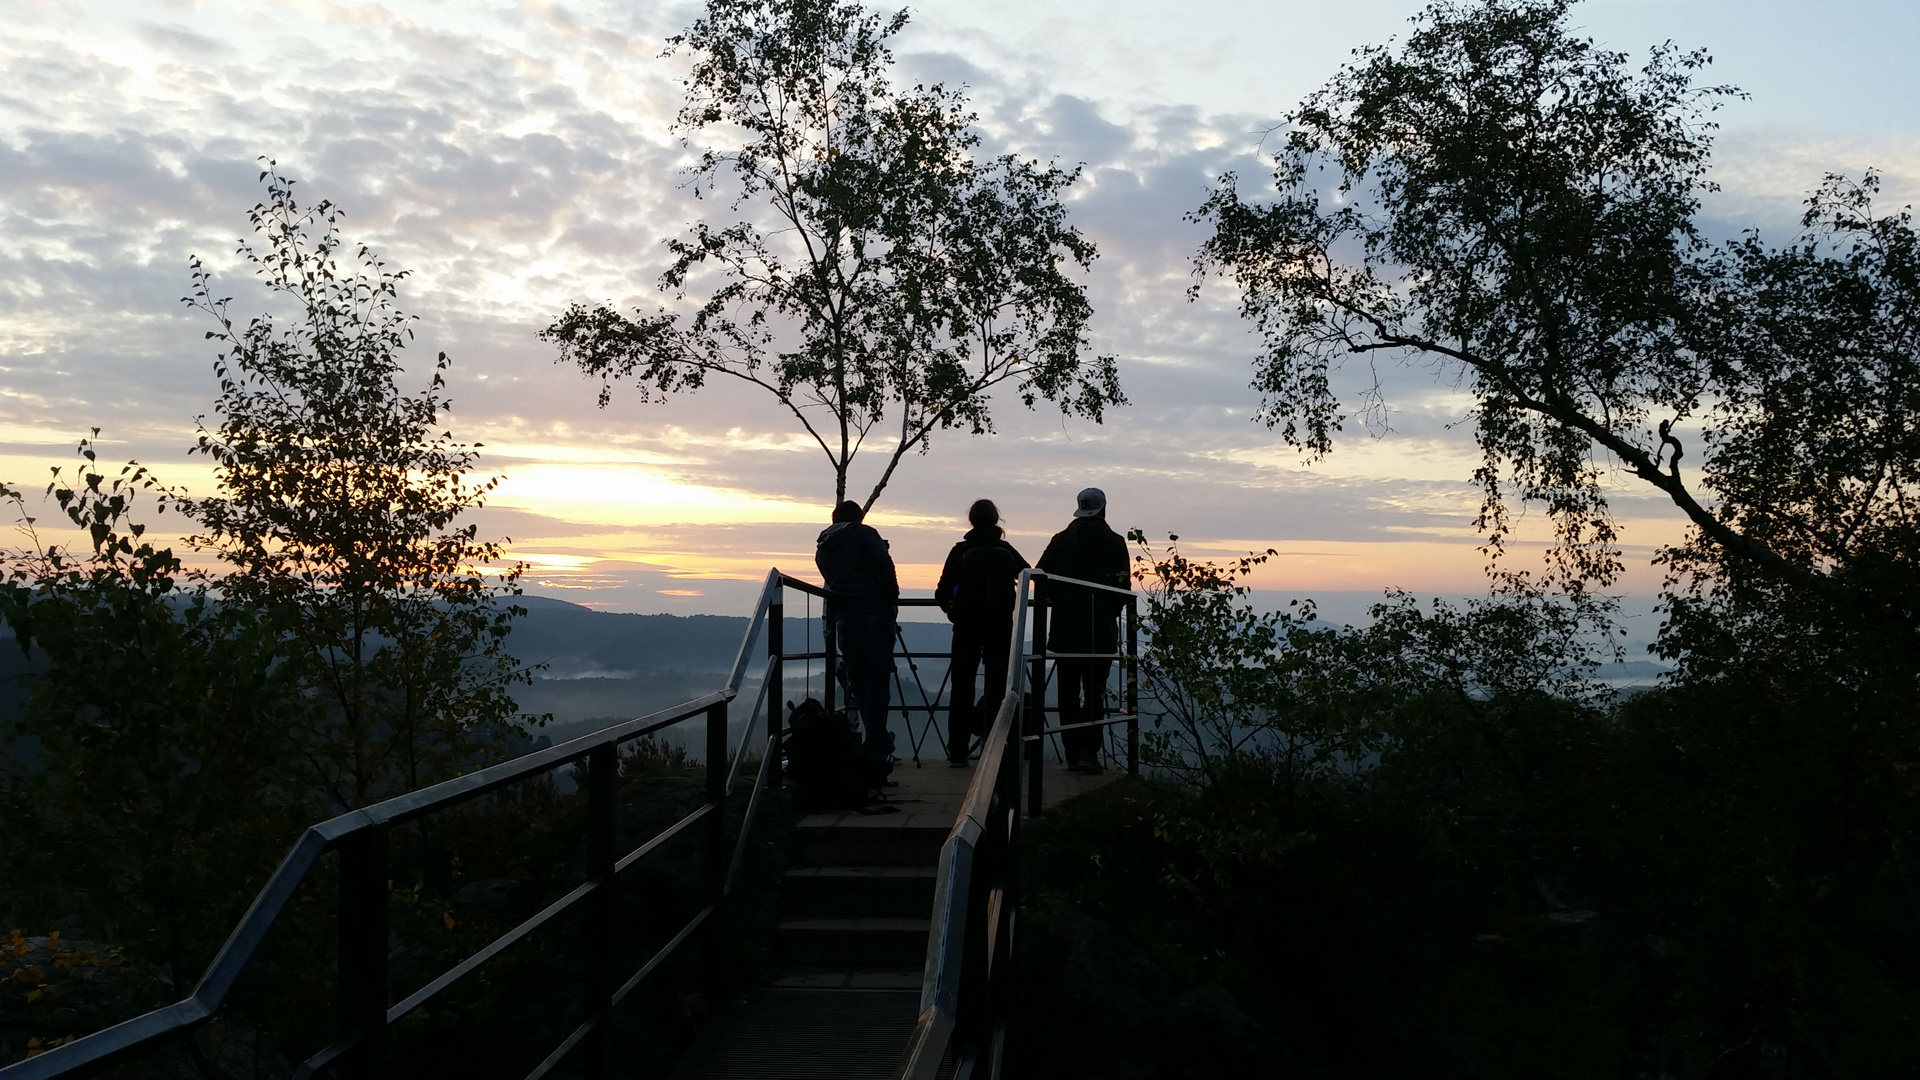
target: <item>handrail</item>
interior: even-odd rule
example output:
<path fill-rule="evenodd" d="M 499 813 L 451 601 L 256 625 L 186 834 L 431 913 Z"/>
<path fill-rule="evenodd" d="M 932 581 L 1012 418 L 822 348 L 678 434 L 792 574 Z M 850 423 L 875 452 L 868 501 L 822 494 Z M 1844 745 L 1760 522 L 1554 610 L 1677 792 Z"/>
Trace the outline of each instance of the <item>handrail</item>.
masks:
<path fill-rule="evenodd" d="M 304 1063 L 297 1076 L 333 1066 L 372 1080 L 384 1075 L 384 1028 L 568 909 L 585 904 L 588 937 L 610 931 L 612 889 L 620 872 L 697 823 L 705 822 L 709 901 L 616 990 L 602 960 L 586 964 L 589 1014 L 529 1076 L 542 1077 L 577 1047 L 588 1046 L 586 1076 L 604 1077 L 610 1010 L 701 927 L 715 928 L 720 903 L 732 887 L 765 787 L 777 783 L 782 724 L 774 712 L 786 662 L 814 654 L 784 652 L 784 589 L 825 597 L 824 588 L 770 569 L 724 686 L 713 693 L 315 824 L 300 834 L 188 997 L 0 1070 L 0 1080 L 43 1080 L 88 1075 L 190 1034 L 215 1016 L 287 903 L 323 855 L 341 852 L 341 997 L 347 1005 L 336 1040 Z M 392 1006 L 387 1003 L 385 952 L 387 836 L 391 828 L 575 762 L 583 762 L 590 811 L 588 880 Z M 933 1077 L 958 1033 L 968 1055 L 987 1054 L 989 1076 L 1000 1074 L 1011 991 L 1011 955 L 1021 770 L 1038 762 L 1025 743 L 1057 728 L 1020 734 L 1034 670 L 1059 655 L 1046 652 L 1037 582 L 1050 581 L 1131 597 L 1130 590 L 1028 570 L 1019 574 L 1015 632 L 1009 647 L 1009 688 L 994 718 L 962 810 L 942 849 L 920 1012 L 897 1077 Z M 612 843 L 613 789 L 621 744 L 705 714 L 707 721 L 707 801 L 624 857 L 615 858 Z M 732 792 L 764 706 L 767 742 L 730 859 L 721 851 L 724 802 Z M 744 684 L 754 642 L 765 630 L 768 652 L 758 698 L 743 725 L 735 753 L 727 755 L 727 711 Z M 933 606 L 931 598 L 902 598 L 902 606 Z M 1023 651 L 1031 623 L 1036 649 Z M 1026 809 L 1039 813 L 1037 788 Z M 996 1004 L 983 1012 L 980 1004 L 983 993 Z"/>
<path fill-rule="evenodd" d="M 1019 572 L 1013 634 L 1010 645 L 1008 690 L 996 714 L 960 812 L 943 848 L 938 866 L 926 964 L 923 975 L 920 1013 L 894 1076 L 898 1080 L 932 1080 L 938 1073 L 958 1023 L 962 980 L 967 958 L 967 911 L 974 888 L 975 852 L 988 831 L 996 794 L 1017 779 L 1023 745 L 1015 736 L 1028 683 L 1026 665 L 1022 662 L 1027 630 L 1032 581 L 1040 572 L 1029 569 Z M 1008 753 L 1015 755 L 1009 771 Z"/>
<path fill-rule="evenodd" d="M 1029 576 L 1035 580 L 1042 580 L 1111 593 L 1124 597 L 1138 597 L 1137 593 L 1129 587 L 1123 587 L 1078 579 L 1035 569 L 1023 572 L 1023 579 Z"/>
<path fill-rule="evenodd" d="M 723 689 L 543 749 L 328 819 L 305 829 L 258 894 L 190 994 L 178 1002 L 129 1019 L 0 1070 L 0 1080 L 40 1080 L 87 1075 L 189 1034 L 212 1018 L 303 880 L 323 855 L 361 843 L 379 843 L 378 863 L 385 865 L 385 832 L 396 826 L 583 759 L 610 785 L 619 745 L 705 713 L 709 726 L 709 761 L 709 801 L 616 863 L 607 852 L 607 876 L 590 875 L 588 881 L 391 1007 L 378 1003 L 382 1021 L 399 1018 L 574 904 L 604 895 L 616 874 L 687 827 L 719 810 L 736 774 L 755 725 L 751 715 L 723 784 L 718 770 L 725 767 L 725 711 L 743 685 L 752 646 L 785 588 L 822 596 L 821 588 L 771 568 Z M 720 890 L 703 910 L 609 999 L 609 1005 L 624 996 L 699 925 L 709 919 L 736 870 L 775 746 L 770 740 L 723 884 L 718 851 L 710 853 L 710 872 Z M 353 1029 L 308 1061 L 304 1072 L 330 1063 L 365 1043 L 368 1032 Z M 590 1033 L 598 1021 L 592 1015 L 534 1071 L 541 1075 Z M 766 679 L 781 669 L 779 649 L 771 647 L 760 699 L 768 701 Z M 713 816 L 711 845 L 720 836 L 718 815 Z M 779 731 L 769 707 L 769 737 Z M 382 873 L 377 884 L 383 905 L 386 883 Z M 602 793 L 611 814 L 611 790 Z"/>
<path fill-rule="evenodd" d="M 780 593 L 784 576 L 777 568 L 769 571 L 759 599 L 754 608 L 747 631 L 731 668 L 726 690 L 730 698 L 737 695 L 746 673 L 750 650 L 773 603 L 773 598 Z"/>
<path fill-rule="evenodd" d="M 1129 626 L 1128 651 L 1116 657 L 1134 662 L 1136 595 L 1131 590 L 1029 570 L 1020 571 L 1008 667 L 1008 689 L 995 716 L 962 807 L 943 846 L 938 867 L 919 1014 L 893 1075 L 894 1080 L 935 1080 L 952 1050 L 958 1076 L 999 1077 L 1006 1068 L 1008 1023 L 1012 1007 L 1012 937 L 1017 896 L 1017 842 L 1020 823 L 1019 778 L 1023 765 L 1037 766 L 1041 736 L 1050 731 L 1129 722 L 1129 768 L 1133 768 L 1137 701 L 1125 716 L 1105 721 L 1020 732 L 1033 683 L 1028 662 L 1059 658 L 1045 649 L 1044 613 L 1039 602 L 1035 583 L 1043 580 L 1120 594 L 1128 598 Z M 1030 623 L 1036 640 L 1033 654 L 1025 651 Z M 1045 713 L 1036 693 L 1031 702 L 1039 717 Z M 1129 670 L 1129 697 L 1136 673 Z M 1037 794 L 1028 810 L 1038 813 Z M 967 1041 L 954 1048 L 956 1035 Z"/>
<path fill-rule="evenodd" d="M 742 729 L 739 742 L 732 759 L 724 786 L 726 793 L 731 795 L 744 757 L 758 723 L 762 708 L 767 704 L 769 697 L 769 687 L 779 659 L 770 656 L 763 668 L 759 691 Z"/>

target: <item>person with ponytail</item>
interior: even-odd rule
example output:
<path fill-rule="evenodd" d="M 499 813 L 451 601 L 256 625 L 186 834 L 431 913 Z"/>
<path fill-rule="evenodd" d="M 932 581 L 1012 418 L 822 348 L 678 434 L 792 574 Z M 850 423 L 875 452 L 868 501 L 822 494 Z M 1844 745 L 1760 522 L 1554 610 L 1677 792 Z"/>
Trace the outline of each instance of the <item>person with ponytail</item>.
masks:
<path fill-rule="evenodd" d="M 1005 539 L 996 505 L 988 499 L 977 499 L 968 510 L 970 529 L 948 554 L 934 596 L 953 625 L 948 746 L 949 763 L 956 768 L 967 766 L 973 741 L 987 731 L 1006 694 L 1017 576 L 1030 565 Z M 975 703 L 975 678 L 984 666 L 986 687 Z"/>

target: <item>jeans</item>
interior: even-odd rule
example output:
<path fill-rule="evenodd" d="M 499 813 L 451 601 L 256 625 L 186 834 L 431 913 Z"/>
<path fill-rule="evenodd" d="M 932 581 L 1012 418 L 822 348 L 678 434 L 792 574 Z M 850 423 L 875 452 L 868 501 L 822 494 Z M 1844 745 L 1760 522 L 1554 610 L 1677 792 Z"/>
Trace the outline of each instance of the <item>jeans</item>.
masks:
<path fill-rule="evenodd" d="M 1097 722 L 1105 718 L 1105 689 L 1112 663 L 1110 659 L 1074 659 L 1057 659 L 1055 672 L 1061 725 Z M 1095 762 L 1105 733 L 1101 727 L 1061 732 L 1065 759 L 1070 764 Z"/>
<path fill-rule="evenodd" d="M 1011 647 L 1012 627 L 1010 615 L 983 624 L 970 619 L 956 622 L 953 627 L 948 750 L 949 760 L 966 760 L 972 739 L 985 732 L 1004 699 L 1007 688 L 1009 651 Z M 977 704 L 974 693 L 975 676 L 983 665 L 985 669 L 985 689 Z"/>
<path fill-rule="evenodd" d="M 891 612 L 877 611 L 835 617 L 835 634 L 854 705 L 860 714 L 868 747 L 885 747 L 887 743 L 888 711 L 891 694 L 890 681 L 894 673 L 893 649 L 896 624 Z"/>

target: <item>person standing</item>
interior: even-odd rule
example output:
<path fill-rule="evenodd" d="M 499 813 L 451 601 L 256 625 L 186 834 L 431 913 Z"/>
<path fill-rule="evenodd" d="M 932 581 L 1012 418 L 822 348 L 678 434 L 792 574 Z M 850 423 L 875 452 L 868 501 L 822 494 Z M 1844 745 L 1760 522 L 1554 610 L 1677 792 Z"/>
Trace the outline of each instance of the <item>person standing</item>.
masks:
<path fill-rule="evenodd" d="M 868 750 L 890 750 L 887 727 L 899 591 L 896 569 L 886 541 L 862 520 L 865 511 L 850 499 L 839 504 L 832 513 L 832 524 L 817 537 L 816 561 L 827 594 L 824 615 L 833 627 L 851 694 L 862 721 Z"/>
<path fill-rule="evenodd" d="M 1130 590 L 1130 565 L 1125 541 L 1106 523 L 1106 497 L 1100 488 L 1080 490 L 1072 523 L 1051 538 L 1037 567 L 1044 573 Z M 1044 588 L 1049 615 L 1047 651 L 1052 653 L 1111 654 L 1117 651 L 1117 615 L 1126 606 L 1123 598 L 1113 593 L 1048 580 Z M 1105 718 L 1105 686 L 1112 660 L 1075 657 L 1056 660 L 1055 674 L 1061 725 L 1092 723 Z M 1099 728 L 1081 728 L 1061 733 L 1068 769 L 1091 773 L 1103 771 L 1097 755 L 1104 732 Z"/>
<path fill-rule="evenodd" d="M 967 512 L 971 528 L 949 553 L 935 591 L 936 600 L 952 624 L 951 692 L 947 746 L 949 763 L 954 767 L 966 767 L 972 740 L 986 731 L 1006 692 L 1018 574 L 1030 565 L 1004 538 L 999 512 L 992 500 L 976 500 Z M 977 706 L 974 694 L 976 674 L 985 666 L 985 688 Z"/>

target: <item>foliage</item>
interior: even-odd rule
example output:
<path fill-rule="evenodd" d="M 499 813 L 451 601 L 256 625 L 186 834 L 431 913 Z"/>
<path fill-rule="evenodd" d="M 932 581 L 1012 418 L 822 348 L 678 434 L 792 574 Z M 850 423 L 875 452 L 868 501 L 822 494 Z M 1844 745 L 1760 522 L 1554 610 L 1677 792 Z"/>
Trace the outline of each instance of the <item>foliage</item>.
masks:
<path fill-rule="evenodd" d="M 1919 242 L 1909 214 L 1876 211 L 1877 178 L 1831 178 L 1810 198 L 1798 237 L 1779 247 L 1753 232 L 1725 245 L 1707 244 L 1694 221 L 1706 181 L 1711 109 L 1732 91 L 1692 84 L 1707 57 L 1656 48 L 1642 69 L 1571 34 L 1565 0 L 1485 0 L 1433 6 L 1403 46 L 1371 48 L 1291 116 L 1270 202 L 1244 202 L 1230 177 L 1199 212 L 1215 227 L 1197 265 L 1233 277 L 1266 345 L 1257 373 L 1267 419 L 1310 453 L 1326 453 L 1341 416 L 1330 373 L 1344 357 L 1387 353 L 1456 373 L 1473 394 L 1485 534 L 1496 558 L 1510 527 L 1510 498 L 1544 503 L 1556 533 L 1550 579 L 1580 607 L 1621 568 L 1607 488 L 1614 464 L 1668 497 L 1689 520 L 1687 541 L 1664 552 L 1669 604 L 1657 650 L 1678 665 L 1665 687 L 1616 703 L 1536 678 L 1566 661 L 1548 608 L 1450 644 L 1448 621 L 1375 619 L 1376 662 L 1410 672 L 1377 764 L 1334 799 L 1442 874 L 1412 887 L 1428 902 L 1461 885 L 1469 913 L 1523 912 L 1531 890 L 1563 924 L 1588 928 L 1595 971 L 1625 982 L 1642 1004 L 1615 1016 L 1629 1070 L 1657 1074 L 1828 1076 L 1912 1071 L 1904 1030 L 1920 1015 L 1920 987 L 1886 957 L 1911 948 L 1920 851 L 1920 598 L 1913 488 L 1920 462 Z M 1473 683 L 1508 671 L 1535 691 L 1417 692 L 1433 673 Z M 1519 934 L 1489 931 L 1502 955 Z"/>
<path fill-rule="evenodd" d="M 1161 552 L 1135 530 L 1136 571 L 1145 595 L 1144 686 L 1156 715 L 1143 743 L 1149 764 L 1178 773 L 1211 774 L 1253 756 L 1293 778 L 1351 771 L 1370 756 L 1398 752 L 1414 730 L 1386 723 L 1386 716 L 1406 717 L 1409 702 L 1428 702 L 1451 721 L 1477 725 L 1495 742 L 1515 703 L 1550 697 L 1588 708 L 1604 704 L 1608 692 L 1590 677 L 1616 632 L 1609 624 L 1612 601 L 1586 594 L 1556 600 L 1521 575 L 1505 577 L 1505 592 L 1460 609 L 1436 599 L 1427 611 L 1407 593 L 1396 591 L 1370 609 L 1370 625 L 1360 630 L 1321 625 L 1312 601 L 1292 601 L 1286 610 L 1260 612 L 1248 599 L 1245 578 L 1275 554 L 1271 549 L 1224 564 L 1190 559 L 1170 544 Z"/>
<path fill-rule="evenodd" d="M 20 492 L 4 491 L 19 513 L 30 546 L 8 556 L 0 610 L 20 649 L 45 658 L 18 713 L 0 725 L 0 791 L 6 826 L 0 829 L 0 908 L 21 919 L 72 919 L 181 978 L 206 960 L 315 805 L 296 782 L 296 752 L 286 724 L 304 708 L 295 668 L 286 663 L 284 628 L 269 611 L 215 602 L 204 585 L 184 583 L 181 563 L 170 549 L 154 547 L 134 517 L 140 495 L 156 491 L 161 508 L 178 500 L 135 463 L 110 476 L 99 468 L 90 439 L 81 441 L 82 465 L 70 476 L 57 469 L 47 491 L 71 523 L 87 533 L 93 550 L 77 552 L 41 542 Z"/>
<path fill-rule="evenodd" d="M 1633 696 L 1613 697 L 1591 682 L 1578 658 L 1605 647 L 1561 600 L 1499 598 L 1466 608 L 1424 608 L 1403 595 L 1375 608 L 1372 624 L 1309 639 L 1342 647 L 1285 658 L 1296 674 L 1331 665 L 1329 705 L 1375 753 L 1309 772 L 1284 755 L 1244 752 L 1176 783 L 1120 784 L 1055 808 L 1027 833 L 1021 942 L 1024 984 L 1089 1035 L 1071 1045 L 1027 1045 L 1028 1060 L 1090 1075 L 1191 1076 L 1191 1053 L 1233 1051 L 1232 1075 L 1813 1077 L 1905 1074 L 1918 1065 L 1908 1033 L 1920 1017 L 1920 982 L 1905 959 L 1920 942 L 1912 913 L 1920 849 L 1888 826 L 1887 803 L 1920 795 L 1910 783 L 1896 790 L 1863 751 L 1858 733 L 1883 725 L 1883 702 L 1824 669 L 1788 666 L 1767 653 Z M 1196 1015 L 1193 1002 L 1210 997 L 1235 1004 Z"/>
<path fill-rule="evenodd" d="M 1609 453 L 1669 495 L 1718 541 L 1760 558 L 1765 547 L 1730 530 L 1688 494 L 1675 465 L 1661 471 L 1662 437 L 1696 414 L 1714 384 L 1709 360 L 1690 348 L 1694 300 L 1713 280 L 1693 216 L 1706 183 L 1711 110 L 1731 89 L 1691 84 L 1707 55 L 1657 47 L 1638 73 L 1625 57 L 1573 36 L 1566 23 L 1572 0 L 1487 0 L 1434 5 L 1400 50 L 1373 46 L 1294 111 L 1274 175 L 1279 197 L 1264 205 L 1244 201 L 1230 175 L 1198 211 L 1214 228 L 1196 266 L 1232 276 L 1267 345 L 1254 384 L 1268 395 L 1262 414 L 1316 456 L 1328 452 L 1340 416 L 1329 373 L 1343 356 L 1388 352 L 1457 368 L 1475 396 L 1474 428 L 1484 459 L 1475 476 L 1485 494 L 1480 524 L 1496 554 L 1509 530 L 1508 492 L 1545 503 L 1556 532 L 1555 569 L 1568 585 L 1611 582 L 1621 567 L 1596 451 Z"/>
<path fill-rule="evenodd" d="M 686 774 L 698 765 L 684 744 L 665 739 L 656 734 L 649 734 L 633 741 L 619 756 L 618 773 L 624 783 L 657 774 Z"/>
<path fill-rule="evenodd" d="M 188 303 L 217 319 L 218 424 L 203 427 L 195 449 L 213 459 L 219 494 L 195 499 L 162 487 L 137 463 L 109 475 L 86 439 L 76 474 L 56 470 L 46 494 L 87 540 L 75 550 L 42 541 L 22 495 L 7 488 L 28 544 L 6 554 L 0 609 L 23 657 L 25 702 L 0 725 L 0 910 L 24 924 L 97 935 L 154 979 L 120 983 L 112 1020 L 175 999 L 189 987 L 303 825 L 337 811 L 453 775 L 501 753 L 516 709 L 508 690 L 529 676 L 503 649 L 516 609 L 498 603 L 518 575 L 487 570 L 499 551 L 457 520 L 492 486 L 464 481 L 475 453 L 436 430 L 445 411 L 443 354 L 426 389 L 409 396 L 395 388 L 410 321 L 395 308 L 401 278 L 363 248 L 349 256 L 333 205 L 299 206 L 291 182 L 269 167 L 266 198 L 251 214 L 263 246 L 240 245 L 273 297 L 294 302 L 290 319 L 263 314 L 237 326 L 197 259 Z M 278 923 L 238 1010 L 257 1026 L 207 1037 L 217 1043 L 306 1032 L 330 941 L 324 904 L 304 894 Z M 150 539 L 144 514 L 182 511 L 200 530 L 189 542 L 225 565 L 194 569 Z"/>
<path fill-rule="evenodd" d="M 887 464 L 864 504 L 873 505 L 907 452 L 925 451 L 934 432 L 958 427 L 977 435 L 993 431 L 989 391 L 1008 384 L 1029 408 L 1043 398 L 1098 422 L 1106 406 L 1124 403 L 1112 357 L 1082 358 L 1090 306 L 1065 267 L 1088 268 L 1096 249 L 1066 222 L 1062 197 L 1078 172 L 1004 156 L 984 162 L 963 93 L 938 85 L 901 89 L 890 82 L 888 41 L 907 21 L 904 11 L 886 20 L 847 0 L 711 0 L 703 16 L 671 44 L 694 58 L 677 127 L 685 136 L 738 137 L 738 143 L 704 148 L 688 173 L 696 195 L 734 186 L 730 214 L 667 242 L 674 259 L 660 286 L 698 305 L 690 318 L 665 310 L 626 317 L 610 306 L 572 306 L 542 334 L 569 361 L 602 380 L 602 406 L 619 378 L 637 383 L 644 399 L 699 389 L 712 375 L 741 380 L 773 396 L 817 444 L 835 472 L 835 503 L 846 498 L 850 467 L 869 436 L 892 438 Z"/>
<path fill-rule="evenodd" d="M 299 647 L 292 659 L 323 706 L 302 738 L 312 780 L 336 807 L 353 807 L 471 768 L 498 752 L 517 719 L 510 688 L 532 678 L 503 648 L 512 621 L 523 609 L 496 603 L 501 595 L 518 595 L 518 565 L 490 574 L 501 545 L 477 540 L 476 525 L 458 523 L 498 481 L 466 482 L 477 451 L 436 430 L 449 406 L 443 392 L 449 360 L 439 353 L 426 388 L 408 395 L 396 386 L 413 319 L 396 308 L 403 271 L 391 270 L 363 245 L 351 253 L 337 228 L 342 212 L 330 202 L 301 206 L 289 181 L 270 165 L 262 174 L 268 197 L 248 215 L 264 246 L 243 242 L 238 250 L 272 295 L 292 302 L 290 318 L 261 314 L 238 326 L 201 261 L 194 260 L 190 305 L 216 320 L 219 423 L 202 429 L 195 450 L 211 459 L 222 494 L 181 504 L 205 531 L 193 540 L 233 568 L 220 581 L 221 594 L 233 602 L 280 613 Z"/>
<path fill-rule="evenodd" d="M 1801 576 L 1822 575 L 1844 589 L 1851 603 L 1835 605 L 1751 564 L 1723 559 L 1702 532 L 1665 556 L 1675 597 L 1665 650 L 1701 677 L 1743 652 L 1728 643 L 1775 653 L 1796 667 L 1851 668 L 1847 681 L 1886 693 L 1890 714 L 1913 720 L 1913 674 L 1920 670 L 1920 472 L 1920 242 L 1909 212 L 1879 216 L 1872 205 L 1879 181 L 1871 175 L 1860 183 L 1833 176 L 1807 203 L 1803 237 L 1784 249 L 1771 249 L 1749 234 L 1722 256 L 1725 282 L 1709 311 L 1717 365 L 1727 370 L 1713 408 L 1712 480 L 1722 517 L 1775 552 Z"/>
<path fill-rule="evenodd" d="M 1247 587 L 1238 583 L 1275 554 L 1271 549 L 1224 565 L 1189 559 L 1172 546 L 1179 537 L 1171 535 L 1165 551 L 1156 550 L 1139 529 L 1127 535 L 1137 547 L 1134 575 L 1143 592 L 1142 691 L 1154 715 L 1152 731 L 1143 732 L 1142 753 L 1149 766 L 1176 772 L 1211 772 L 1252 751 L 1308 756 L 1305 769 L 1327 762 L 1344 748 L 1338 735 L 1314 722 L 1322 718 L 1300 708 L 1296 671 L 1286 660 L 1333 634 L 1317 624 L 1313 606 L 1262 614 L 1245 601 Z"/>
<path fill-rule="evenodd" d="M 0 940 L 0 1061 L 9 1061 L 61 1045 L 75 1037 L 72 1033 L 56 1034 L 66 1016 L 73 1013 L 72 1003 L 83 1002 L 98 985 L 112 982 L 127 973 L 127 966 L 119 951 L 66 938 L 58 931 L 30 936 L 13 927 Z"/>

